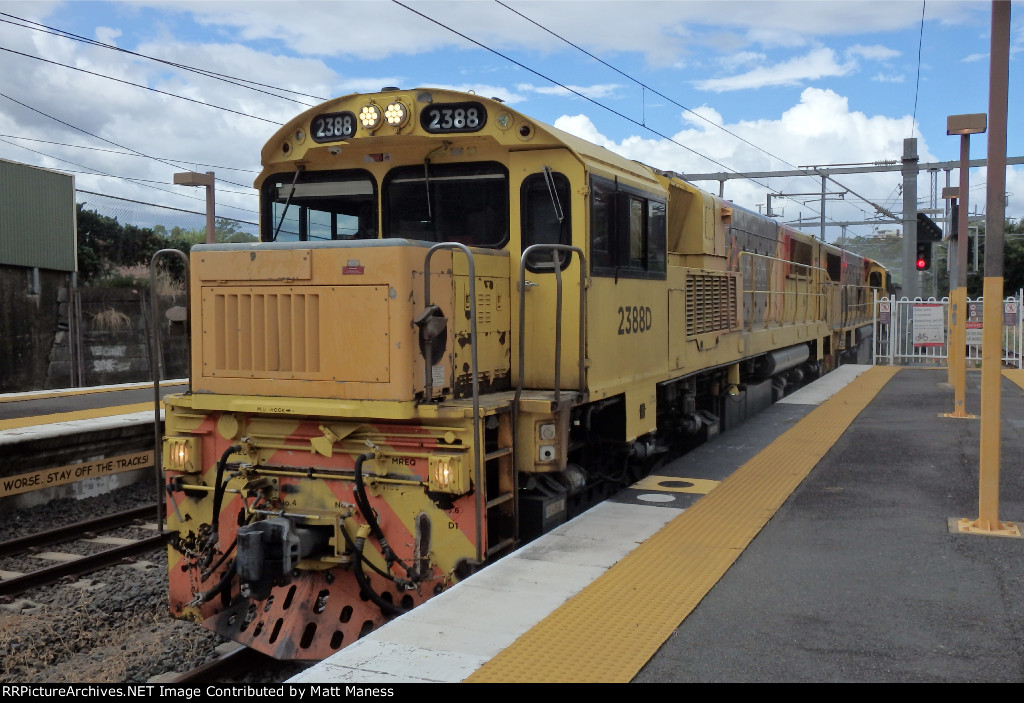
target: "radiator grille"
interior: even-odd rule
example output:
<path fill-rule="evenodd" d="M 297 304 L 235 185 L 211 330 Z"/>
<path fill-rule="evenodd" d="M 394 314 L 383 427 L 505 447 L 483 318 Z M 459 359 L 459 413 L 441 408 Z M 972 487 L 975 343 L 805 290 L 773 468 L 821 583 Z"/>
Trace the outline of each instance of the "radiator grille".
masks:
<path fill-rule="evenodd" d="M 739 325 L 737 299 L 737 276 L 708 273 L 689 273 L 686 280 L 686 335 L 693 336 L 711 332 L 736 329 Z"/>
<path fill-rule="evenodd" d="M 249 373 L 315 373 L 320 371 L 320 296 L 316 293 L 230 292 L 213 292 L 212 297 L 213 316 L 212 325 L 206 330 L 212 334 L 214 372 Z"/>

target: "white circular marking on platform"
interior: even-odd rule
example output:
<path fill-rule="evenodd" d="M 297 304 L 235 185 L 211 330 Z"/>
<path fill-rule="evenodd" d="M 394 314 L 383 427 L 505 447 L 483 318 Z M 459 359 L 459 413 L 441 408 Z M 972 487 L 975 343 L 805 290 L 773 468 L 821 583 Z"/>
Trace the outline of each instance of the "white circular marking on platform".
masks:
<path fill-rule="evenodd" d="M 638 500 L 655 503 L 663 503 L 675 501 L 675 497 L 671 495 L 661 494 L 642 494 L 636 497 Z"/>

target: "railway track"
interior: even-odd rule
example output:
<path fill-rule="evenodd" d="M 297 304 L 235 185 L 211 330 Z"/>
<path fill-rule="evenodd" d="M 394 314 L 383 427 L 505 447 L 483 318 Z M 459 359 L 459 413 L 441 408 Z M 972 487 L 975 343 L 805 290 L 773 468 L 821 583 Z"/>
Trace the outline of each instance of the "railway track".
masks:
<path fill-rule="evenodd" d="M 80 576 L 157 549 L 166 543 L 162 532 L 142 539 L 97 536 L 100 534 L 128 526 L 137 525 L 150 516 L 156 516 L 156 504 L 77 523 L 0 543 L 0 559 L 28 555 L 55 563 L 51 566 L 26 572 L 14 571 L 0 571 L 0 596 L 13 596 L 30 589 L 50 584 L 68 576 Z M 89 555 L 60 551 L 41 552 L 46 548 L 78 541 L 109 546 L 110 547 Z"/>
<path fill-rule="evenodd" d="M 294 670 L 301 667 L 293 662 L 282 662 L 252 649 L 240 645 L 234 649 L 223 654 L 216 659 L 203 665 L 183 673 L 162 678 L 161 683 L 179 685 L 201 683 L 213 683 L 242 680 L 256 670 L 268 673 L 280 671 L 282 676 L 272 677 L 275 682 L 287 677 Z"/>

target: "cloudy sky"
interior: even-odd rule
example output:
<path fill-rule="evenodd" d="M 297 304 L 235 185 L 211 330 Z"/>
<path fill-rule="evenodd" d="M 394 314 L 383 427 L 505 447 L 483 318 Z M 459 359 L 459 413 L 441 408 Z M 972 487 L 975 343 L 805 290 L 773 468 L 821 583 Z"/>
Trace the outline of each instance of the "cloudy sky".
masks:
<path fill-rule="evenodd" d="M 176 170 L 216 171 L 219 216 L 256 219 L 255 179 L 261 145 L 289 117 L 328 98 L 390 86 L 457 88 L 503 99 L 513 108 L 658 168 L 689 174 L 791 170 L 810 165 L 860 164 L 900 160 L 905 138 L 916 137 L 922 164 L 958 160 L 959 140 L 945 134 L 947 114 L 987 112 L 991 2 L 936 0 L 721 0 L 713 2 L 623 0 L 344 0 L 65 2 L 0 2 L 0 158 L 75 173 L 77 188 L 190 210 L 203 210 L 202 192 L 170 184 Z M 873 221 L 847 228 L 848 237 L 899 227 L 878 215 L 878 207 L 897 213 L 903 208 L 899 173 L 839 176 L 829 185 L 828 221 Z M 768 191 L 793 196 L 772 201 L 783 222 L 819 219 L 821 179 L 795 176 L 727 181 L 724 195 L 747 209 L 764 209 Z M 1024 156 L 1023 11 L 1015 2 L 1011 30 L 1008 156 Z M 1008 217 L 1024 217 L 1024 164 L 1007 171 Z M 972 170 L 971 210 L 984 211 L 985 170 Z M 931 206 L 932 178 L 923 173 L 918 182 L 919 208 Z M 986 137 L 971 139 L 972 157 L 986 157 Z M 940 192 L 947 174 L 940 170 L 934 179 Z M 829 241 L 840 238 L 840 227 L 829 227 Z M 698 183 L 717 193 L 717 182 Z"/>

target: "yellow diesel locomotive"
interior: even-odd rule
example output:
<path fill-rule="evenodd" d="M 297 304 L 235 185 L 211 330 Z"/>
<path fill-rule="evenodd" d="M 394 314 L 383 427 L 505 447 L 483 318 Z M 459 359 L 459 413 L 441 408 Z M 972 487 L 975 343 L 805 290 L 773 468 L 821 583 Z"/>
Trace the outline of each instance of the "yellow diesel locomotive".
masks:
<path fill-rule="evenodd" d="M 387 90 L 333 99 L 294 118 L 271 138 L 262 151 L 259 243 L 196 245 L 190 254 L 191 378 L 189 392 L 166 398 L 162 464 L 168 531 L 171 611 L 280 659 L 321 659 L 645 474 L 656 461 L 737 424 L 802 383 L 870 351 L 872 296 L 888 284 L 883 267 L 705 193 L 678 177 L 627 159 L 514 111 L 500 101 L 448 89 Z"/>

